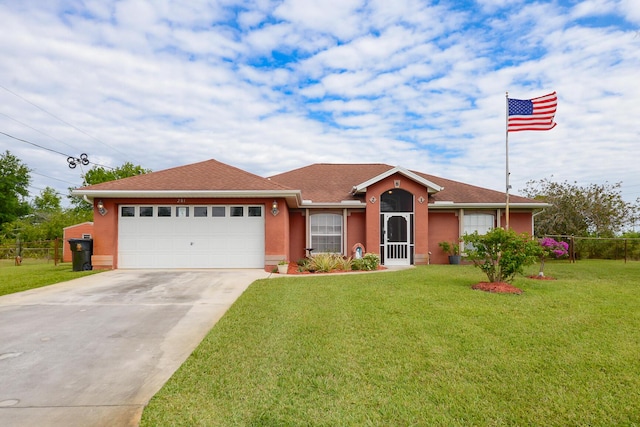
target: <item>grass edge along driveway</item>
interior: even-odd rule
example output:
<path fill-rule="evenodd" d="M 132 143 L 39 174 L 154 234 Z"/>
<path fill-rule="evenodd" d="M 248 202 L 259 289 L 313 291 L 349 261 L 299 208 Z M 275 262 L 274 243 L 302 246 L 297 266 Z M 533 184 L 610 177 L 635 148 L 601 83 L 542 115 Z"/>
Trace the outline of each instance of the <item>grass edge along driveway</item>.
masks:
<path fill-rule="evenodd" d="M 37 288 L 75 279 L 81 277 L 101 272 L 100 270 L 82 271 L 72 271 L 72 263 L 59 263 L 56 267 L 52 261 L 25 260 L 21 266 L 17 266 L 13 265 L 13 260 L 2 260 L 0 266 L 0 296 Z"/>
<path fill-rule="evenodd" d="M 471 285 L 485 278 L 471 266 L 427 266 L 399 272 L 261 280 L 252 284 L 145 409 L 141 426 L 318 425 L 640 425 L 640 299 L 637 280 L 640 275 L 640 264 L 608 261 L 584 261 L 576 264 L 556 263 L 547 266 L 546 274 L 559 278 L 554 281 L 536 281 L 519 277 L 514 284 L 525 291 L 523 295 L 502 295 L 470 290 Z"/>

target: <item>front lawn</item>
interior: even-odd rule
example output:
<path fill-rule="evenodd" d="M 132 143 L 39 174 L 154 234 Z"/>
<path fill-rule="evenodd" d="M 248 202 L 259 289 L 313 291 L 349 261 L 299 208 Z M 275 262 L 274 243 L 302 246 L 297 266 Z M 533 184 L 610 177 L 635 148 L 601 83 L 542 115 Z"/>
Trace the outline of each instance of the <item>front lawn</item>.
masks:
<path fill-rule="evenodd" d="M 0 296 L 53 284 L 92 274 L 98 273 L 100 271 L 87 271 L 73 272 L 71 263 L 63 263 L 55 266 L 53 261 L 32 260 L 28 259 L 23 261 L 22 266 L 14 266 L 14 260 L 0 260 Z"/>
<path fill-rule="evenodd" d="M 142 426 L 266 426 L 459 425 L 640 425 L 640 263 L 605 261 L 583 261 L 576 264 L 550 263 L 544 273 L 559 280 L 537 281 L 519 277 L 514 284 L 525 291 L 522 295 L 493 294 L 469 289 L 471 285 L 487 278 L 471 266 L 426 266 L 404 271 L 337 276 L 281 278 L 257 281 L 239 299 L 143 412 Z"/>

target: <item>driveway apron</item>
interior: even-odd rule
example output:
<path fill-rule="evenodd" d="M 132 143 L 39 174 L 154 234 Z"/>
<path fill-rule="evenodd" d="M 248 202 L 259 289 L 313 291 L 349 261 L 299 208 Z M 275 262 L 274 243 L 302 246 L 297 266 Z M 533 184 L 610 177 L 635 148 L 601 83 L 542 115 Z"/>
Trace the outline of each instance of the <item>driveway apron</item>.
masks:
<path fill-rule="evenodd" d="M 259 270 L 115 270 L 74 280 L 56 285 L 0 297 L 0 426 L 138 426 L 144 406 L 186 359 L 217 321 L 253 281 L 267 277 L 269 273 Z"/>

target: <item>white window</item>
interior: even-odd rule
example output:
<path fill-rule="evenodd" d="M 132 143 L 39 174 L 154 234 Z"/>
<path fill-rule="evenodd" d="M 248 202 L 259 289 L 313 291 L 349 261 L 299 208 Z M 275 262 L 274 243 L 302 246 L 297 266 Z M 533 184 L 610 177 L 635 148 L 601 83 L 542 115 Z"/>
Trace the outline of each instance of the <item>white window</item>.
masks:
<path fill-rule="evenodd" d="M 337 214 L 315 214 L 310 216 L 310 229 L 311 245 L 314 253 L 342 253 L 342 216 Z"/>
<path fill-rule="evenodd" d="M 471 234 L 477 231 L 480 236 L 485 234 L 495 227 L 495 218 L 493 214 L 475 213 L 472 214 L 464 213 L 463 230 L 463 234 Z M 468 250 L 473 249 L 473 245 L 465 242 L 464 247 Z"/>
<path fill-rule="evenodd" d="M 471 234 L 477 231 L 480 236 L 485 234 L 495 227 L 495 219 L 494 215 L 490 214 L 486 214 L 480 213 L 469 214 L 465 213 L 464 217 L 463 230 L 464 234 Z"/>

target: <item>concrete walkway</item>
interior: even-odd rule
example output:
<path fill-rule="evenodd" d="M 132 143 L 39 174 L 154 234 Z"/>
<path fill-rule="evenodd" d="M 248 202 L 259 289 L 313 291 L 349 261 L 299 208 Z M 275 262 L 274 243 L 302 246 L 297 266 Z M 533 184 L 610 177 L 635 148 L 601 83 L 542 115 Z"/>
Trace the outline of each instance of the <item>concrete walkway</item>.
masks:
<path fill-rule="evenodd" d="M 186 359 L 220 317 L 253 281 L 269 275 L 261 270 L 116 270 L 82 278 L 56 285 L 0 297 L 0 426 L 138 426 L 143 407 Z"/>

